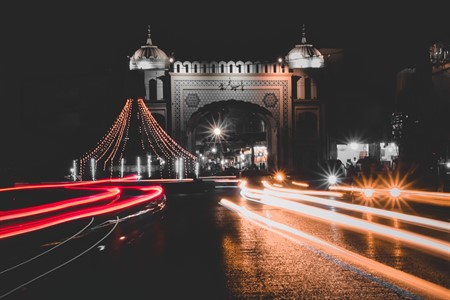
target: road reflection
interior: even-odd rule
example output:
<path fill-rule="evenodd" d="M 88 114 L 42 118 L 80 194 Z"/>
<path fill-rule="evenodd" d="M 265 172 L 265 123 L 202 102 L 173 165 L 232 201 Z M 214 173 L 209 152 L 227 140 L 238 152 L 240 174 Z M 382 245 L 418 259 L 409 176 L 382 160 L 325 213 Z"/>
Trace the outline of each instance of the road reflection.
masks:
<path fill-rule="evenodd" d="M 298 189 L 287 187 L 282 184 L 273 184 L 263 181 L 261 187 L 249 186 L 244 180 L 241 184 L 241 194 L 243 203 L 237 203 L 224 198 L 218 203 L 239 214 L 245 220 L 298 244 L 306 244 L 337 258 L 355 267 L 366 275 L 375 274 L 381 278 L 385 278 L 407 289 L 428 297 L 447 299 L 450 291 L 447 287 L 403 271 L 404 266 L 404 246 L 408 247 L 415 251 L 420 251 L 444 261 L 444 265 L 448 265 L 450 245 L 448 241 L 450 230 L 450 223 L 417 215 L 412 215 L 379 208 L 349 203 L 336 199 L 343 195 L 338 193 L 333 194 L 327 191 L 306 190 L 307 186 L 298 185 Z M 337 244 L 323 239 L 319 236 L 300 230 L 297 224 L 291 220 L 283 218 L 283 211 L 289 211 L 333 226 L 337 225 L 347 230 L 356 231 L 366 235 L 365 255 L 350 250 Z M 390 266 L 377 260 L 376 246 L 380 238 L 385 239 L 393 243 L 392 250 L 394 261 Z M 427 194 L 433 204 L 437 202 L 442 205 L 443 199 L 447 199 L 449 195 L 445 193 L 427 193 L 418 191 L 408 190 L 404 194 L 423 196 Z M 433 237 L 401 228 L 401 223 L 414 224 L 414 227 L 425 227 L 435 231 Z M 281 210 L 278 218 L 267 209 L 271 207 Z M 336 187 L 333 191 L 356 192 L 346 187 L 340 188 Z M 384 190 L 376 193 L 389 193 Z M 376 222 L 382 219 L 384 224 Z M 389 226 L 385 220 L 391 220 Z M 254 205 L 261 204 L 261 209 Z M 336 240 L 342 242 L 343 237 Z"/>

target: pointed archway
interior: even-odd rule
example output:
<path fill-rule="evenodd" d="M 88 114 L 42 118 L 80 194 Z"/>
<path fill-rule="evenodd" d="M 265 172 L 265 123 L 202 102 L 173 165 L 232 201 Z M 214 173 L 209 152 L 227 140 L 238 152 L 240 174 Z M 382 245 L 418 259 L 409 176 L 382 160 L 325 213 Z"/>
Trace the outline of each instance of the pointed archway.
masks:
<path fill-rule="evenodd" d="M 236 167 L 240 169 L 256 167 L 272 170 L 278 167 L 278 138 L 276 121 L 270 112 L 266 109 L 256 104 L 232 99 L 228 100 L 215 102 L 210 103 L 198 109 L 190 118 L 187 125 L 187 148 L 191 153 L 195 153 L 200 158 L 200 162 L 204 160 L 219 164 L 219 168 L 223 168 L 223 164 Z M 217 130 L 216 135 L 213 129 Z"/>

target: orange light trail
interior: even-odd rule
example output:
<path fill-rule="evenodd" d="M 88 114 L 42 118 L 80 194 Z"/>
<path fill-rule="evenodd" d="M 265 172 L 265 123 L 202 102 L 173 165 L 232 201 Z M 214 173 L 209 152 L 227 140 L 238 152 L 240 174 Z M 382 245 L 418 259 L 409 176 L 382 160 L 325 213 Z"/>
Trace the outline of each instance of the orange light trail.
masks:
<path fill-rule="evenodd" d="M 399 189 L 401 194 L 400 193 L 399 197 L 406 198 L 410 201 L 432 204 L 443 206 L 450 206 L 450 193 L 434 192 L 417 190 L 405 189 Z M 369 196 L 380 195 L 390 197 L 391 188 L 358 187 L 346 186 L 330 186 L 329 189 L 331 190 L 351 192 L 358 192 L 364 194 L 365 191 L 369 189 L 373 190 L 374 194 Z"/>
<path fill-rule="evenodd" d="M 414 233 L 409 232 L 405 230 L 391 228 L 391 227 L 366 221 L 339 213 L 303 204 L 282 199 L 278 196 L 280 192 L 276 192 L 274 196 L 272 191 L 265 188 L 258 200 L 255 196 L 255 193 L 251 193 L 254 198 L 246 198 L 262 204 L 287 209 L 307 216 L 316 218 L 322 221 L 337 223 L 352 229 L 365 232 L 370 231 L 378 234 L 379 236 L 384 237 L 396 238 L 410 244 L 426 249 L 431 250 L 433 254 L 448 256 L 450 249 L 450 243 L 445 242 Z M 303 198 L 316 201 L 315 197 L 304 195 L 298 195 Z M 241 194 L 243 194 L 245 198 L 245 190 L 241 190 Z M 318 198 L 322 201 L 326 201 L 326 199 Z"/>
<path fill-rule="evenodd" d="M 301 182 L 294 181 L 290 182 L 295 185 L 307 188 L 309 187 L 309 184 Z"/>
<path fill-rule="evenodd" d="M 307 241 L 315 247 L 333 255 L 336 255 L 352 262 L 367 270 L 371 273 L 378 273 L 397 282 L 401 282 L 409 287 L 427 295 L 441 299 L 448 299 L 448 295 L 450 294 L 450 290 L 438 285 L 402 271 L 383 264 L 333 244 L 281 223 L 276 222 L 250 211 L 245 207 L 241 207 L 226 199 L 221 199 L 219 204 L 241 215 L 254 224 L 284 237 L 298 244 L 302 245 L 301 241 L 283 232 L 290 233 Z"/>
<path fill-rule="evenodd" d="M 263 182 L 263 184 L 269 194 L 276 197 L 307 201 L 319 204 L 332 206 L 342 208 L 348 210 L 369 213 L 387 218 L 398 219 L 410 223 L 430 227 L 448 232 L 450 233 L 450 223 L 448 222 L 442 221 L 416 216 L 381 209 L 365 206 L 351 204 L 339 201 L 303 195 L 296 190 L 275 188 L 266 182 Z"/>

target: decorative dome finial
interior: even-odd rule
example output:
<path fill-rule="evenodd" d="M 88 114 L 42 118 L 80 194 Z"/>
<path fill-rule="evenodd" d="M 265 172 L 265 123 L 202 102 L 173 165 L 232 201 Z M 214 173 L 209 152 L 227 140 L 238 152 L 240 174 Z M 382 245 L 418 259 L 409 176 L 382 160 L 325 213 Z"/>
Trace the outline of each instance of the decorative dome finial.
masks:
<path fill-rule="evenodd" d="M 306 44 L 307 43 L 306 39 L 306 35 L 305 24 L 303 24 L 302 27 L 302 37 L 301 42 L 302 44 Z"/>
<path fill-rule="evenodd" d="M 147 45 L 152 45 L 151 36 L 150 24 L 149 26 L 148 24 L 148 32 Z"/>

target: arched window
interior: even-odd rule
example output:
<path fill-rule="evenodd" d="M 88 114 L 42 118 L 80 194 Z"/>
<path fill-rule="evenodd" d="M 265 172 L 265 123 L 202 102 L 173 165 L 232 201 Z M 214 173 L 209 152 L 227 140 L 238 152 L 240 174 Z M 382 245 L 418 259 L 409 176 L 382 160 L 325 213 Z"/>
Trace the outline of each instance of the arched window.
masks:
<path fill-rule="evenodd" d="M 223 64 L 219 67 L 221 67 L 221 73 L 224 73 L 224 65 Z"/>
<path fill-rule="evenodd" d="M 229 65 L 229 73 L 233 73 L 233 65 Z"/>
<path fill-rule="evenodd" d="M 311 78 L 307 77 L 306 79 L 305 77 L 305 99 L 311 99 L 312 97 L 311 91 L 311 87 L 312 83 Z"/>
<path fill-rule="evenodd" d="M 154 101 L 158 100 L 157 97 L 157 84 L 155 79 L 151 79 L 149 82 L 149 99 L 150 101 Z"/>

